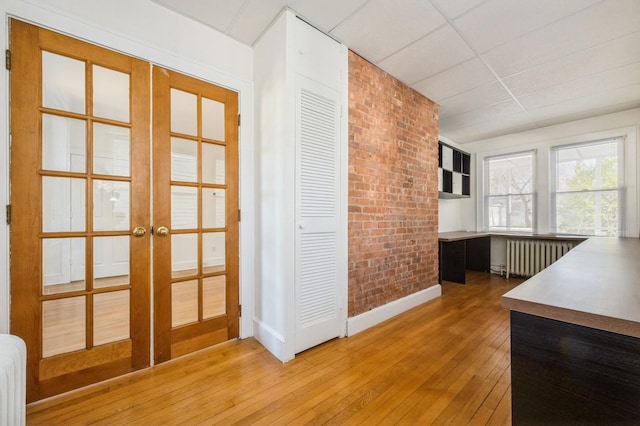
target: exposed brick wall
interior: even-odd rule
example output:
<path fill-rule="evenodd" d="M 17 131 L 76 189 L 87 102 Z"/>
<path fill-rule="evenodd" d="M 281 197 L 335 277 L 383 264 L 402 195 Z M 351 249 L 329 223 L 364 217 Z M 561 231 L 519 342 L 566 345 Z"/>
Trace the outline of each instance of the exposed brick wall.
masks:
<path fill-rule="evenodd" d="M 349 52 L 349 289 L 348 312 L 351 317 L 437 284 L 438 276 L 438 207 L 437 174 L 438 152 L 437 146 L 438 124 L 438 112 L 436 104 L 352 52 Z"/>

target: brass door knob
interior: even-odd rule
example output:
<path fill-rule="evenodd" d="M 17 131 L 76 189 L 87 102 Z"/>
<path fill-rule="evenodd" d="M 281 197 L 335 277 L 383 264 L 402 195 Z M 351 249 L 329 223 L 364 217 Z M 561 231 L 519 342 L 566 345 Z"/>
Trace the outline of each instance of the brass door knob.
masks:
<path fill-rule="evenodd" d="M 156 234 L 159 236 L 165 236 L 169 234 L 169 229 L 163 225 L 156 230 Z"/>
<path fill-rule="evenodd" d="M 146 230 L 144 227 L 138 226 L 133 229 L 132 234 L 137 237 L 141 237 L 145 235 L 146 234 Z"/>

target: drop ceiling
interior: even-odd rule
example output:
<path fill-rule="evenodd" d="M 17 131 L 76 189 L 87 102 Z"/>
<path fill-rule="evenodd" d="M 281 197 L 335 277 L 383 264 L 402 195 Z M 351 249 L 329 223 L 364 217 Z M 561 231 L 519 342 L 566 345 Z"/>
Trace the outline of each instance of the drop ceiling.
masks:
<path fill-rule="evenodd" d="M 288 0 L 154 0 L 178 13 L 199 21 L 251 46 L 284 7 L 290 8 L 309 23 L 342 42 L 355 52 L 439 104 L 440 134 L 454 142 L 465 143 L 599 115 L 640 107 L 640 0 Z"/>

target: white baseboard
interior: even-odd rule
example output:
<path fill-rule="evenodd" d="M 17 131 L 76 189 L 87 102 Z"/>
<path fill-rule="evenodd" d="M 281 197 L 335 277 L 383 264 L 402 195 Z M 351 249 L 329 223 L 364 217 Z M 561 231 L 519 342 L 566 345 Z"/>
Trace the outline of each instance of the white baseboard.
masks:
<path fill-rule="evenodd" d="M 440 297 L 442 293 L 441 285 L 437 284 L 433 286 L 397 300 L 393 301 L 364 313 L 348 319 L 347 324 L 347 336 L 352 336 L 410 309 L 433 299 Z"/>
<path fill-rule="evenodd" d="M 284 362 L 290 361 L 293 357 L 288 355 L 285 346 L 285 338 L 259 319 L 254 318 L 254 330 L 253 337 L 259 342 L 273 355 L 281 361 Z"/>

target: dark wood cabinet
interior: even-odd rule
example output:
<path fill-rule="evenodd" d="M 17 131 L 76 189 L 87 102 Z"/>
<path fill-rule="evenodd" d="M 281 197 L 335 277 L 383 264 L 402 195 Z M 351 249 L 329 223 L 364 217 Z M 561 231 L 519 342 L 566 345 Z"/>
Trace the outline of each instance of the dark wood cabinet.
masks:
<path fill-rule="evenodd" d="M 438 180 L 439 190 L 439 198 L 466 198 L 470 197 L 470 183 L 471 161 L 471 155 L 467 153 L 442 142 L 439 142 Z"/>

